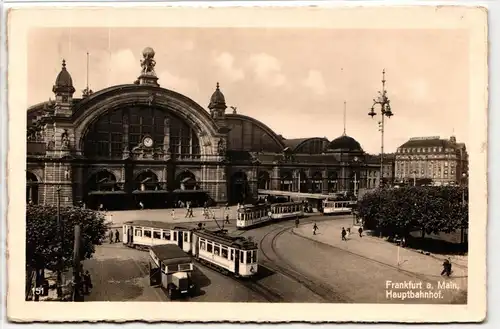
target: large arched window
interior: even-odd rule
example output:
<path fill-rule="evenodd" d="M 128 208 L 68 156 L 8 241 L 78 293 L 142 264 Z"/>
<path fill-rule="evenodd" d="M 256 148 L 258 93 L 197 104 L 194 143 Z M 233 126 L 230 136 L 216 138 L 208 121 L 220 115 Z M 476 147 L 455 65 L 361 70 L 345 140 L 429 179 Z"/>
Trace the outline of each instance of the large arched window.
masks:
<path fill-rule="evenodd" d="M 164 136 L 169 135 L 169 144 L 170 152 L 174 155 L 196 155 L 200 154 L 200 144 L 196 133 L 184 121 L 172 114 L 155 108 L 137 107 L 120 109 L 109 112 L 102 116 L 95 122 L 93 123 L 85 137 L 84 148 L 85 155 L 89 157 L 102 157 L 121 158 L 125 149 L 131 150 L 140 144 L 145 135 L 153 138 L 153 148 L 161 150 L 166 150 Z"/>

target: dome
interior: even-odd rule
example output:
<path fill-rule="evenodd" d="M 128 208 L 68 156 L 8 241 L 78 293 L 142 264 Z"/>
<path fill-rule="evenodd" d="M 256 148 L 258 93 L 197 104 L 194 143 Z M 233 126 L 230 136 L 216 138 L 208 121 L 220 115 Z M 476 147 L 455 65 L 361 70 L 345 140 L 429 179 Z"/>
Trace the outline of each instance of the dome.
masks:
<path fill-rule="evenodd" d="M 142 51 L 143 57 L 153 58 L 155 55 L 155 51 L 150 47 L 146 47 L 145 49 L 144 47 L 143 53 Z"/>
<path fill-rule="evenodd" d="M 210 109 L 214 109 L 219 108 L 226 109 L 225 97 L 222 93 L 219 88 L 219 84 L 217 81 L 216 89 L 212 95 L 208 107 Z"/>
<path fill-rule="evenodd" d="M 66 63 L 64 59 L 62 62 L 62 68 L 56 79 L 55 86 L 62 87 L 71 87 L 73 86 L 72 79 L 69 73 L 66 68 Z"/>
<path fill-rule="evenodd" d="M 362 151 L 361 145 L 353 138 L 349 136 L 345 135 L 344 135 L 337 138 L 330 142 L 328 146 L 328 150 L 337 150 L 342 149 L 340 150 L 357 151 Z"/>
<path fill-rule="evenodd" d="M 73 94 L 75 91 L 72 80 L 71 76 L 67 70 L 66 67 L 66 63 L 64 59 L 63 58 L 62 64 L 62 68 L 56 79 L 55 84 L 53 87 L 53 92 L 57 94 L 64 93 L 66 93 Z"/>

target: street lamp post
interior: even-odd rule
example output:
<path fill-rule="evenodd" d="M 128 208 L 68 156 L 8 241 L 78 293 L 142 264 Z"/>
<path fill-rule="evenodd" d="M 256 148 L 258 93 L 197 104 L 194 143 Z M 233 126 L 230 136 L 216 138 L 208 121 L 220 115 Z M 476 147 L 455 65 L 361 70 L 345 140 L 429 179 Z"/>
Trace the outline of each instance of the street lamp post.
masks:
<path fill-rule="evenodd" d="M 368 115 L 373 118 L 377 114 L 375 111 L 375 106 L 379 104 L 381 111 L 381 115 L 382 117 L 380 122 L 379 120 L 379 130 L 381 133 L 381 144 L 380 167 L 380 177 L 379 186 L 382 187 L 383 177 L 383 168 L 384 146 L 384 118 L 387 117 L 389 118 L 394 115 L 391 109 L 390 102 L 389 98 L 387 96 L 387 92 L 385 88 L 385 68 L 382 73 L 383 74 L 382 83 L 382 91 L 378 91 L 379 95 L 377 99 L 373 99 L 373 103 L 374 102 Z"/>
<path fill-rule="evenodd" d="M 58 297 L 62 297 L 62 280 L 63 258 L 63 231 L 60 213 L 60 196 L 61 188 L 59 187 L 58 186 L 56 190 L 57 194 L 57 231 L 58 237 L 60 244 L 60 248 L 58 258 L 57 282 L 57 293 Z"/>
<path fill-rule="evenodd" d="M 416 173 L 418 172 L 414 171 L 413 172 L 413 185 L 415 188 L 416 184 Z"/>
<path fill-rule="evenodd" d="M 465 173 L 462 173 L 461 181 L 462 189 L 462 207 L 465 208 L 466 202 L 465 193 L 466 181 L 467 177 L 467 173 L 463 172 Z M 465 241 L 465 233 L 463 225 L 461 228 L 461 243 L 464 243 Z"/>

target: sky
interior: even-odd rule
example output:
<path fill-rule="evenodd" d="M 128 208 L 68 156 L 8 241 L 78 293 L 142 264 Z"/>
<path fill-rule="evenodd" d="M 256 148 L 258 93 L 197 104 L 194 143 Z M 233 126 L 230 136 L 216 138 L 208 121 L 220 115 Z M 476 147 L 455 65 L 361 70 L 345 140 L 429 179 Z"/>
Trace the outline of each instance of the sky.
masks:
<path fill-rule="evenodd" d="M 227 105 L 237 107 L 238 113 L 255 118 L 286 138 L 325 137 L 331 140 L 343 134 L 344 100 L 346 104 L 346 133 L 357 140 L 368 153 L 380 153 L 379 113 L 373 120 L 368 113 L 381 86 L 382 70 L 386 71 L 386 85 L 394 116 L 385 122 L 385 152 L 393 152 L 410 137 L 439 136 L 446 139 L 455 134 L 458 141 L 468 143 L 469 91 L 469 43 L 467 30 L 451 29 L 428 30 L 422 29 L 387 29 L 203 28 L 39 28 L 30 31 L 28 39 L 28 86 L 27 101 L 30 106 L 54 97 L 52 87 L 61 68 L 61 60 L 65 59 L 76 90 L 74 97 L 81 97 L 81 91 L 86 87 L 87 65 L 86 54 L 89 53 L 89 85 L 94 92 L 113 85 L 133 83 L 140 73 L 140 61 L 144 47 L 151 47 L 155 50 L 156 70 L 160 86 L 184 94 L 206 108 L 218 81 L 225 96 Z"/>

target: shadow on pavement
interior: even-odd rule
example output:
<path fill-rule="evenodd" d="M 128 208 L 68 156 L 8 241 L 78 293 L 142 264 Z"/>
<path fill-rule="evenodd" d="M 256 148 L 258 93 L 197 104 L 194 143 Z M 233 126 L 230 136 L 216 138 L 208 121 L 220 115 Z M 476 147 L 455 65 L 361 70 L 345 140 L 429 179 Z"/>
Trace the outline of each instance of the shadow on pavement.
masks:
<path fill-rule="evenodd" d="M 209 286 L 211 283 L 211 281 L 195 264 L 192 276 L 193 278 L 194 283 L 200 288 L 203 288 Z"/>
<path fill-rule="evenodd" d="M 258 269 L 258 273 L 252 278 L 256 281 L 269 277 L 275 274 L 276 274 L 276 272 L 260 264 L 259 263 Z"/>

